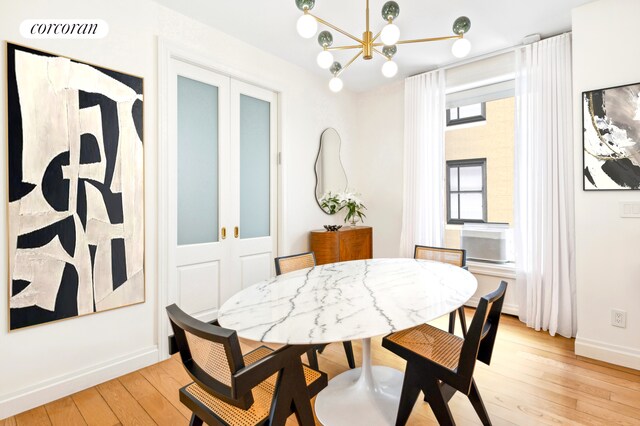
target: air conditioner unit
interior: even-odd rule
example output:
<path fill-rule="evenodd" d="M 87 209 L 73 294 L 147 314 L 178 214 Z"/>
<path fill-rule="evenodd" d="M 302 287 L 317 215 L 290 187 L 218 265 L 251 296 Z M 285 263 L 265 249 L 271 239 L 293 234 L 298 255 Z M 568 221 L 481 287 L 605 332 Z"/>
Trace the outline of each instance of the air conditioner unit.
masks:
<path fill-rule="evenodd" d="M 461 233 L 461 247 L 467 251 L 467 259 L 481 261 L 497 263 L 507 263 L 514 260 L 513 251 L 513 233 L 508 224 L 500 223 L 465 223 L 462 228 Z"/>

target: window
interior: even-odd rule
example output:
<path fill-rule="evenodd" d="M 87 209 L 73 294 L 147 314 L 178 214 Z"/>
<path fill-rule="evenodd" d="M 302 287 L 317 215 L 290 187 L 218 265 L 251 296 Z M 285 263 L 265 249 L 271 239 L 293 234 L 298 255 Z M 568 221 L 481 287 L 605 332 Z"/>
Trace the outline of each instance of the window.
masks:
<path fill-rule="evenodd" d="M 458 160 L 447 161 L 447 223 L 452 224 L 460 224 L 466 222 L 487 222 L 486 171 L 486 158 L 482 159 Z"/>
<path fill-rule="evenodd" d="M 486 121 L 486 104 L 484 102 L 447 109 L 446 120 L 446 125 L 451 126 L 482 121 Z"/>

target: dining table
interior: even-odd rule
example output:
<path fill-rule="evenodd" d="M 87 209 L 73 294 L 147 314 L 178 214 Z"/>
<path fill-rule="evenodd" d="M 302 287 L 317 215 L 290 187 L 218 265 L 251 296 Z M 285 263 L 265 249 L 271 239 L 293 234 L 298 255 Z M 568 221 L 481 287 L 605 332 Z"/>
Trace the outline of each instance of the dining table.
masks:
<path fill-rule="evenodd" d="M 399 258 L 361 260 L 321 265 L 284 274 L 255 284 L 242 290 L 227 300 L 219 310 L 218 322 L 224 327 L 235 330 L 239 337 L 269 344 L 312 345 L 355 340 L 362 340 L 362 367 L 348 370 L 332 378 L 326 388 L 316 396 L 315 410 L 318 420 L 325 426 L 356 425 L 394 425 L 403 379 L 403 372 L 391 367 L 372 364 L 371 339 L 428 322 L 451 312 L 466 303 L 477 289 L 477 281 L 473 275 L 461 267 L 435 261 Z"/>

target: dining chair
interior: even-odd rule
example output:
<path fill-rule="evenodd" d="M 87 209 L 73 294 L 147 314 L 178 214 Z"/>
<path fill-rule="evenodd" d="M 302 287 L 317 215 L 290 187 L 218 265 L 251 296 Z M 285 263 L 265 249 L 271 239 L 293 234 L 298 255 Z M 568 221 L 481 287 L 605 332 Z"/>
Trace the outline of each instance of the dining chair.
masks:
<path fill-rule="evenodd" d="M 451 264 L 467 270 L 466 259 L 466 250 L 460 249 L 445 248 L 417 245 L 415 246 L 414 257 L 416 259 L 431 260 Z M 464 305 L 457 309 L 460 320 L 463 337 L 466 336 L 467 328 Z M 456 315 L 456 311 L 454 311 L 449 314 L 449 326 L 448 331 L 453 334 L 455 329 Z"/>
<path fill-rule="evenodd" d="M 236 332 L 216 325 L 202 322 L 190 316 L 173 304 L 166 309 L 174 334 L 182 362 L 186 370 L 194 381 L 180 389 L 180 401 L 192 411 L 190 426 L 200 426 L 204 422 L 209 425 L 284 425 L 288 417 L 294 412 L 300 425 L 315 425 L 310 399 L 327 386 L 328 380 L 326 374 L 303 365 L 300 358 L 309 346 L 284 346 L 275 351 L 263 345 L 243 356 Z"/>
<path fill-rule="evenodd" d="M 464 339 L 427 324 L 421 325 L 405 330 L 393 333 L 383 338 L 382 346 L 399 356 L 407 361 L 396 421 L 396 426 L 405 425 L 408 419 L 420 391 L 424 392 L 425 400 L 430 406 L 440 425 L 455 425 L 447 403 L 457 390 L 467 395 L 476 412 L 484 425 L 492 425 L 473 376 L 476 358 L 489 366 L 491 359 L 501 314 L 507 283 L 503 280 L 495 291 L 481 298 L 473 318 L 468 334 Z"/>
<path fill-rule="evenodd" d="M 305 268 L 308 268 L 316 266 L 315 256 L 313 252 L 307 252 L 293 255 L 278 257 L 274 258 L 275 264 L 276 274 L 279 275 Z M 328 344 L 316 345 L 306 353 L 310 366 L 315 369 L 319 369 L 317 352 L 322 353 Z M 352 345 L 351 341 L 345 341 L 343 344 L 349 367 L 352 369 L 355 368 L 355 362 Z"/>

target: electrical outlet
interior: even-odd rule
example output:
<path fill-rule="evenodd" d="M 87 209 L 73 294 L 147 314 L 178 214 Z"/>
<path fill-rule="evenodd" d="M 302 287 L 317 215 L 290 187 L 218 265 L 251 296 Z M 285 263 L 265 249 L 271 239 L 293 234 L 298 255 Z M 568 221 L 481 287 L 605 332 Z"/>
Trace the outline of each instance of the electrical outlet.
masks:
<path fill-rule="evenodd" d="M 616 326 L 614 327 L 626 328 L 626 315 L 627 315 L 626 311 L 618 310 L 612 310 L 611 313 L 611 325 Z"/>

